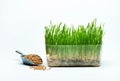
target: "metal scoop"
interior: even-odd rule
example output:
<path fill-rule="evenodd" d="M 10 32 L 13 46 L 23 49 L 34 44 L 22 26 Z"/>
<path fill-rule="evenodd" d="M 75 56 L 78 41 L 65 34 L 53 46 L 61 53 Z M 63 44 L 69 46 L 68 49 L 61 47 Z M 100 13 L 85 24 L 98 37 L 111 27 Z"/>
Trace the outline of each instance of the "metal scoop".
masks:
<path fill-rule="evenodd" d="M 23 64 L 34 66 L 32 65 L 37 65 L 39 64 L 35 64 L 28 59 L 24 57 L 27 56 L 22 53 L 18 51 L 15 52 L 21 55 L 21 57 Z"/>

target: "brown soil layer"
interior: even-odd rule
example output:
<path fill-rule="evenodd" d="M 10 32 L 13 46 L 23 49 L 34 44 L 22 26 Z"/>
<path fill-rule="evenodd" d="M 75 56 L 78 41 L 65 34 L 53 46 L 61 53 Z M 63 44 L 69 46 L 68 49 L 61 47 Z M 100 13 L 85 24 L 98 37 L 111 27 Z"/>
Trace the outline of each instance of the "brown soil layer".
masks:
<path fill-rule="evenodd" d="M 57 66 L 96 66 L 94 67 L 100 66 L 100 62 L 99 59 L 92 60 L 88 59 L 84 60 L 78 59 L 63 59 L 65 60 L 61 59 L 60 59 L 54 56 L 50 56 L 48 57 L 47 58 L 49 67 L 50 66 L 54 66 L 52 67 Z"/>

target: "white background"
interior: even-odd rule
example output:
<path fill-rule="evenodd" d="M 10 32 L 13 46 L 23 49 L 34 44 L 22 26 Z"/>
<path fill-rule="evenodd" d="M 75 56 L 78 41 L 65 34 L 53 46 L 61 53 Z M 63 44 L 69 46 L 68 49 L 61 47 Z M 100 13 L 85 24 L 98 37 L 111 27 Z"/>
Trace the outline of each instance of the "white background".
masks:
<path fill-rule="evenodd" d="M 16 80 L 25 81 L 57 81 L 120 81 L 120 76 L 119 78 L 120 72 L 120 55 L 119 51 L 120 49 L 119 44 L 120 38 L 119 37 L 120 31 L 119 33 L 120 27 L 120 8 L 119 10 L 120 5 L 120 1 L 118 0 L 0 0 L 0 81 L 18 81 Z M 47 71 L 35 71 L 31 69 L 27 66 L 21 64 L 20 55 L 16 54 L 14 50 L 19 50 L 26 54 L 29 53 L 35 53 L 40 55 L 44 60 L 44 64 L 47 66 L 46 56 L 45 55 L 44 30 L 44 26 L 49 24 L 50 19 L 51 20 L 55 23 L 59 23 L 61 21 L 70 25 L 72 24 L 76 25 L 81 24 L 86 24 L 94 19 L 95 18 L 97 18 L 99 24 L 101 22 L 105 23 L 104 31 L 105 29 L 105 35 L 103 39 L 103 47 L 101 57 L 101 66 L 99 67 L 70 67 L 52 68 L 51 70 Z"/>

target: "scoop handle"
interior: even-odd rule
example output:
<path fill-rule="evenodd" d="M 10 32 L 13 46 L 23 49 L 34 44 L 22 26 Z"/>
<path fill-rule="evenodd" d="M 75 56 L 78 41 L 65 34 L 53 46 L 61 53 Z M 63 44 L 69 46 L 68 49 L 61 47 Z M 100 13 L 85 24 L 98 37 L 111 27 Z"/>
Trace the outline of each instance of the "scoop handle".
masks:
<path fill-rule="evenodd" d="M 14 51 L 17 53 L 21 55 L 22 56 L 24 56 L 24 54 L 18 51 Z"/>

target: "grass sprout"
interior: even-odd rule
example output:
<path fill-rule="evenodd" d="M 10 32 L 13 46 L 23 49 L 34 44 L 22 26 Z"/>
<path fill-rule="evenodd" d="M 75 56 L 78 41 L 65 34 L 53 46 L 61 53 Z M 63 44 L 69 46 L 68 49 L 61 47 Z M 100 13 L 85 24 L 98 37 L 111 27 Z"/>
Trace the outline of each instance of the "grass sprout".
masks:
<path fill-rule="evenodd" d="M 50 25 L 46 26 L 45 27 L 45 39 L 46 49 L 46 53 L 52 55 L 57 55 L 57 58 L 64 60 L 67 59 L 73 59 L 77 60 L 88 61 L 99 60 L 100 53 L 102 44 L 103 34 L 104 36 L 103 26 L 104 26 L 103 24 L 97 25 L 97 19 L 94 19 L 93 21 L 87 24 L 87 26 L 83 25 L 78 25 L 78 27 L 74 27 L 74 25 L 73 25 L 69 27 L 68 25 L 61 22 L 58 24 L 53 24 L 50 20 Z"/>
<path fill-rule="evenodd" d="M 86 27 L 83 25 L 78 25 L 78 27 L 76 28 L 72 25 L 73 26 L 69 27 L 65 24 L 64 25 L 61 21 L 57 26 L 56 24 L 52 24 L 52 22 L 50 22 L 50 25 L 45 27 L 45 41 L 46 45 L 99 45 L 97 44 L 101 45 L 102 44 L 103 32 L 103 26 L 101 23 L 98 27 L 96 24 L 96 20 L 97 21 L 95 18 L 92 22 L 87 24 L 87 27 Z"/>

